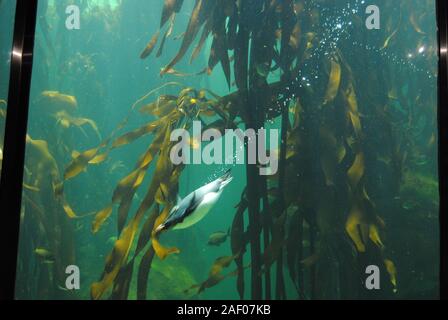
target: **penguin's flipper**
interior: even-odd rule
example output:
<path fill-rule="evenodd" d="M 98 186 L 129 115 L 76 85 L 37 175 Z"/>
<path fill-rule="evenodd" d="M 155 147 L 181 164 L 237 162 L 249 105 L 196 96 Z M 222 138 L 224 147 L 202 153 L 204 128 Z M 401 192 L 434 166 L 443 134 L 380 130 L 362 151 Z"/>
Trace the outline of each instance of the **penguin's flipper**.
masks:
<path fill-rule="evenodd" d="M 200 203 L 202 199 L 197 199 L 196 194 L 196 192 L 194 192 L 190 202 L 189 203 L 189 204 L 183 215 L 184 218 L 188 216 L 193 212 L 194 212 Z"/>
<path fill-rule="evenodd" d="M 199 203 L 199 202 L 195 201 L 196 198 L 195 193 L 192 193 L 177 204 L 171 213 L 167 218 L 164 223 L 168 228 L 173 227 L 177 224 L 180 223 L 196 209 Z"/>

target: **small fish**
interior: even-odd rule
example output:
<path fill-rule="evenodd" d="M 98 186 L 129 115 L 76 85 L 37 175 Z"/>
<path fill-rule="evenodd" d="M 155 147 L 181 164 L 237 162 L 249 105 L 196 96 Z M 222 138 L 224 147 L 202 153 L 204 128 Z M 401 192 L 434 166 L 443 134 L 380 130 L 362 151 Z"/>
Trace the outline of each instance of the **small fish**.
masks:
<path fill-rule="evenodd" d="M 110 167 L 108 171 L 110 175 L 111 174 L 112 174 L 116 171 L 121 170 L 126 168 L 126 167 L 123 161 L 119 160 L 115 162 L 110 166 Z"/>
<path fill-rule="evenodd" d="M 402 208 L 406 210 L 411 210 L 416 208 L 418 204 L 415 201 L 409 200 L 402 202 Z"/>
<path fill-rule="evenodd" d="M 116 240 L 117 242 L 117 238 L 116 236 L 112 236 L 107 240 L 107 244 L 111 245 L 115 244 Z"/>
<path fill-rule="evenodd" d="M 77 222 L 75 226 L 75 231 L 77 232 L 82 230 L 84 226 L 81 222 Z"/>
<path fill-rule="evenodd" d="M 423 155 L 419 157 L 414 161 L 415 165 L 419 166 L 423 166 L 427 164 L 428 162 L 427 156 Z"/>
<path fill-rule="evenodd" d="M 53 253 L 48 250 L 44 248 L 39 247 L 34 250 L 34 253 L 41 259 L 43 263 L 47 263 L 49 264 L 54 263 L 55 259 Z"/>
<path fill-rule="evenodd" d="M 211 246 L 218 246 L 225 242 L 230 233 L 230 227 L 227 232 L 222 231 L 218 231 L 211 234 L 209 237 L 207 244 Z"/>

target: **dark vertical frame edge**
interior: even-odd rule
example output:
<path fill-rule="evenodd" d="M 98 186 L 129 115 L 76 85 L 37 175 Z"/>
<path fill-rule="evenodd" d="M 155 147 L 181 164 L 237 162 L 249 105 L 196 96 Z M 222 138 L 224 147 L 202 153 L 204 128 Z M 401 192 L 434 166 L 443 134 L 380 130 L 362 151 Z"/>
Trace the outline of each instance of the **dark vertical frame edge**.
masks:
<path fill-rule="evenodd" d="M 0 233 L 0 243 L 2 243 L 2 263 L 0 263 L 0 300 L 14 300 L 14 294 L 19 234 L 21 198 L 23 173 L 25 150 L 29 100 L 31 79 L 37 6 L 38 0 L 17 0 L 14 24 L 14 30 L 11 57 L 10 74 L 7 113 L 5 128 L 4 150 L 0 188 L 1 223 L 4 227 Z"/>
<path fill-rule="evenodd" d="M 437 0 L 437 12 L 438 34 L 439 54 L 438 77 L 438 125 L 439 133 L 438 146 L 439 154 L 438 158 L 439 180 L 439 187 L 440 203 L 439 210 L 440 232 L 440 299 L 444 300 L 448 300 L 448 218 L 447 214 L 448 178 L 447 180 L 448 162 L 447 144 L 448 142 L 448 111 L 447 107 L 448 99 L 448 70 L 447 51 L 448 45 L 447 41 L 448 19 L 448 6 L 446 0 Z"/>

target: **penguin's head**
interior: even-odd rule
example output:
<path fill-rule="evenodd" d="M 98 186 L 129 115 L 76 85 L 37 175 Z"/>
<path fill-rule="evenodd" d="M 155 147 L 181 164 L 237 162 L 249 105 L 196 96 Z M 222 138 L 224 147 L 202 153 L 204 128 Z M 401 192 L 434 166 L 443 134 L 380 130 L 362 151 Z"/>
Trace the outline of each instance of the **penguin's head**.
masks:
<path fill-rule="evenodd" d="M 231 174 L 231 170 L 229 168 L 221 177 L 216 180 L 218 180 L 220 184 L 219 189 L 222 190 L 227 184 L 231 182 L 233 178 Z"/>

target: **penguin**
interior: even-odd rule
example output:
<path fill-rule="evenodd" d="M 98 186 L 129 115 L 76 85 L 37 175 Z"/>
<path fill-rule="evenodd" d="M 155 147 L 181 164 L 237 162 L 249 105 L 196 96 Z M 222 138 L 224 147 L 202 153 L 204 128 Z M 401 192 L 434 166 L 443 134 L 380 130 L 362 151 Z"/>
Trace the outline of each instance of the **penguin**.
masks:
<path fill-rule="evenodd" d="M 188 228 L 203 219 L 213 206 L 218 200 L 225 186 L 232 181 L 233 178 L 229 169 L 224 175 L 192 192 L 183 199 L 179 199 L 176 205 L 171 210 L 164 222 L 157 227 L 155 231 L 156 234 L 171 229 L 175 230 Z"/>

